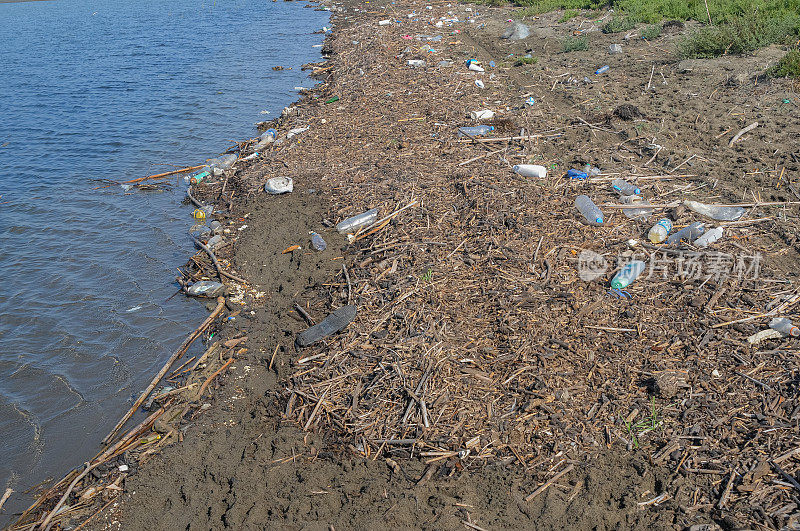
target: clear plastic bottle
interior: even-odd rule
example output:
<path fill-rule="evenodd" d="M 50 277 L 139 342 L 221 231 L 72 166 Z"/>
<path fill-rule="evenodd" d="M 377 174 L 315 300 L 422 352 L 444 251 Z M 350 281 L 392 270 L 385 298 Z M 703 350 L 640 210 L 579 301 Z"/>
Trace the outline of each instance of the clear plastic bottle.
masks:
<path fill-rule="evenodd" d="M 610 68 L 608 65 L 604 65 L 597 70 L 595 72 L 596 75 L 600 75 L 603 74 L 609 70 Z"/>
<path fill-rule="evenodd" d="M 374 223 L 377 219 L 379 209 L 375 208 L 366 212 L 346 219 L 337 224 L 336 228 L 339 233 L 344 234 L 350 232 L 354 232 L 361 228 L 366 227 Z"/>
<path fill-rule="evenodd" d="M 495 130 L 495 126 L 480 125 L 482 126 L 464 127 L 460 127 L 458 130 L 458 136 L 472 136 L 472 137 L 485 135 Z"/>
<path fill-rule="evenodd" d="M 610 283 L 612 288 L 619 289 L 623 289 L 628 286 L 642 274 L 646 267 L 645 261 L 635 260 L 628 263 L 620 269 L 620 270 L 613 278 Z"/>
<path fill-rule="evenodd" d="M 672 221 L 666 218 L 661 218 L 657 224 L 652 227 L 648 233 L 648 238 L 650 242 L 655 244 L 664 242 L 672 229 L 673 226 Z"/>
<path fill-rule="evenodd" d="M 723 234 L 723 227 L 716 227 L 707 231 L 694 241 L 693 244 L 697 247 L 704 248 L 720 239 Z"/>
<path fill-rule="evenodd" d="M 770 321 L 769 326 L 773 329 L 787 336 L 797 337 L 800 336 L 800 329 L 796 326 L 794 326 L 790 320 L 784 317 L 780 317 L 778 318 L 774 318 Z"/>
<path fill-rule="evenodd" d="M 652 208 L 644 208 L 644 207 L 649 206 L 649 202 L 645 201 L 639 195 L 624 195 L 619 198 L 624 204 L 631 205 L 641 205 L 643 208 L 624 208 L 623 212 L 625 216 L 631 219 L 641 219 L 646 221 L 654 211 Z"/>
<path fill-rule="evenodd" d="M 575 206 L 587 221 L 592 224 L 602 224 L 604 220 L 602 212 L 588 196 L 584 195 L 580 195 L 575 200 Z"/>
<path fill-rule="evenodd" d="M 545 178 L 547 174 L 547 169 L 543 166 L 539 165 L 523 164 L 521 165 L 514 165 L 512 169 L 514 172 L 524 177 L 535 178 Z"/>
<path fill-rule="evenodd" d="M 745 214 L 745 209 L 741 207 L 726 206 L 708 205 L 695 201 L 687 200 L 683 202 L 685 206 L 697 213 L 715 220 L 722 221 L 735 221 L 741 218 Z"/>
<path fill-rule="evenodd" d="M 701 222 L 693 222 L 693 223 L 673 234 L 667 239 L 666 244 L 672 244 L 677 243 L 683 240 L 691 242 L 696 240 L 701 235 L 705 232 L 705 225 Z"/>
<path fill-rule="evenodd" d="M 622 179 L 617 178 L 613 180 L 611 184 L 613 189 L 625 196 L 638 195 L 642 192 L 640 189 L 634 185 Z"/>
<path fill-rule="evenodd" d="M 312 231 L 310 234 L 311 236 L 311 243 L 313 248 L 318 251 L 323 251 L 327 249 L 327 244 L 322 236 L 317 233 Z"/>

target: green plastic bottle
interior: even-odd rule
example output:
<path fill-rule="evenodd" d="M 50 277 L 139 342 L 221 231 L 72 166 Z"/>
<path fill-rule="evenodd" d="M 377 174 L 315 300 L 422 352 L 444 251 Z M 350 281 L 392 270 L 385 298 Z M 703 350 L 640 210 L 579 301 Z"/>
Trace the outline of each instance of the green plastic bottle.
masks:
<path fill-rule="evenodd" d="M 644 270 L 646 266 L 645 262 L 638 260 L 634 260 L 627 264 L 615 275 L 611 281 L 611 287 L 615 289 L 623 289 L 630 285 L 635 280 L 639 277 Z"/>

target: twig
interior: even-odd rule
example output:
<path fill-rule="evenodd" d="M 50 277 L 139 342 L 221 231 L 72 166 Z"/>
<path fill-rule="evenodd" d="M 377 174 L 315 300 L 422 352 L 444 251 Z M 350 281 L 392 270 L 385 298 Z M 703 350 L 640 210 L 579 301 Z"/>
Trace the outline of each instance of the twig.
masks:
<path fill-rule="evenodd" d="M 759 122 L 755 122 L 740 130 L 729 142 L 728 147 L 732 147 L 734 143 L 738 141 L 743 135 L 759 126 Z"/>
<path fill-rule="evenodd" d="M 574 468 L 574 464 L 569 464 L 567 467 L 558 473 L 538 488 L 532 493 L 525 497 L 525 501 L 528 502 L 532 500 L 544 491 L 564 475 L 570 472 Z"/>
<path fill-rule="evenodd" d="M 351 302 L 352 294 L 352 287 L 350 277 L 347 269 L 345 264 L 343 262 L 342 267 L 342 268 L 345 278 L 347 282 L 348 290 L 348 304 L 352 303 Z"/>
<path fill-rule="evenodd" d="M 203 384 L 199 390 L 197 396 L 201 397 L 203 393 L 211 381 L 223 371 L 231 364 L 236 360 L 233 356 L 228 359 L 226 363 L 205 380 Z"/>
<path fill-rule="evenodd" d="M 300 315 L 306 322 L 310 326 L 314 326 L 315 324 L 314 320 L 311 317 L 297 302 L 294 302 L 294 307 Z"/>
<path fill-rule="evenodd" d="M 221 281 L 223 276 L 243 284 L 247 284 L 245 280 L 223 270 L 221 265 L 214 254 L 212 250 L 206 245 L 201 242 L 198 238 L 191 234 L 190 235 L 194 241 L 201 249 L 207 253 L 216 269 Z"/>
<path fill-rule="evenodd" d="M 3 506 L 12 493 L 14 492 L 12 488 L 7 488 L 3 495 L 0 499 L 0 510 L 1 510 Z"/>

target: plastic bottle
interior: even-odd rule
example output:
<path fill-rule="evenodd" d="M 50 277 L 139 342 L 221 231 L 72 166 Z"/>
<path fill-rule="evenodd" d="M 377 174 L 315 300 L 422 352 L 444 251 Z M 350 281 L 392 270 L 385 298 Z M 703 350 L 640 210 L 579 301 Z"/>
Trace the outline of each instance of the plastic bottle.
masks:
<path fill-rule="evenodd" d="M 609 70 L 611 68 L 607 65 L 605 65 L 603 66 L 597 70 L 595 72 L 596 75 L 600 75 L 603 74 Z"/>
<path fill-rule="evenodd" d="M 350 232 L 354 232 L 361 228 L 369 226 L 377 220 L 378 213 L 378 209 L 374 208 L 363 213 L 346 219 L 337 224 L 336 228 L 339 233 L 344 234 Z"/>
<path fill-rule="evenodd" d="M 487 134 L 495 130 L 494 126 L 480 125 L 482 126 L 466 127 L 461 127 L 458 129 L 459 135 L 457 136 L 482 136 Z"/>
<path fill-rule="evenodd" d="M 213 251 L 214 250 L 222 244 L 223 242 L 222 236 L 218 234 L 217 234 L 213 236 L 206 242 L 206 245 L 209 249 Z"/>
<path fill-rule="evenodd" d="M 242 161 L 247 161 L 255 159 L 260 156 L 258 151 L 256 151 L 251 154 L 247 156 L 240 159 Z"/>
<path fill-rule="evenodd" d="M 275 141 L 277 137 L 277 131 L 271 128 L 266 131 L 260 135 L 258 142 L 255 144 L 254 149 L 257 151 L 262 150 L 269 144 Z"/>
<path fill-rule="evenodd" d="M 199 208 L 193 211 L 192 214 L 193 217 L 198 220 L 204 220 L 213 213 L 214 206 L 208 205 L 201 208 Z"/>
<path fill-rule="evenodd" d="M 677 243 L 682 240 L 689 241 L 694 241 L 705 232 L 705 225 L 701 222 L 693 222 L 693 223 L 673 234 L 667 239 L 666 244 L 672 244 Z"/>
<path fill-rule="evenodd" d="M 646 208 L 649 204 L 649 202 L 644 200 L 638 195 L 629 195 L 627 196 L 620 196 L 620 200 L 625 204 L 630 205 L 641 205 L 643 208 L 624 208 L 623 212 L 625 216 L 631 219 L 636 219 L 640 218 L 646 220 L 653 212 L 653 208 Z"/>
<path fill-rule="evenodd" d="M 318 251 L 322 251 L 326 250 L 327 246 L 325 241 L 322 236 L 317 233 L 312 231 L 311 233 L 311 243 L 313 248 Z"/>
<path fill-rule="evenodd" d="M 216 220 L 214 220 L 209 223 L 209 228 L 213 234 L 219 234 L 223 231 L 223 227 L 221 223 Z"/>
<path fill-rule="evenodd" d="M 672 221 L 666 218 L 661 218 L 657 224 L 652 227 L 648 233 L 648 238 L 652 244 L 660 243 L 666 240 L 673 226 Z"/>
<path fill-rule="evenodd" d="M 623 289 L 630 285 L 635 280 L 639 277 L 644 270 L 646 266 L 645 262 L 639 260 L 635 260 L 628 263 L 624 266 L 621 269 L 613 278 L 610 283 L 612 288 L 619 289 Z"/>
<path fill-rule="evenodd" d="M 790 320 L 784 317 L 777 318 L 773 318 L 768 325 L 773 329 L 787 336 L 791 336 L 796 337 L 800 336 L 800 329 L 796 326 L 794 326 Z"/>
<path fill-rule="evenodd" d="M 588 196 L 584 195 L 580 195 L 575 200 L 575 206 L 588 222 L 594 224 L 602 224 L 604 220 L 602 212 Z"/>
<path fill-rule="evenodd" d="M 567 177 L 574 180 L 583 180 L 587 178 L 588 174 L 585 172 L 575 169 L 570 169 L 567 173 Z"/>
<path fill-rule="evenodd" d="M 641 193 L 640 189 L 634 185 L 622 179 L 616 179 L 612 180 L 612 188 L 617 191 L 621 194 L 626 196 L 637 195 Z"/>
<path fill-rule="evenodd" d="M 716 227 L 707 231 L 694 241 L 693 244 L 697 247 L 704 248 L 718 240 L 722 237 L 723 233 L 723 227 Z"/>
<path fill-rule="evenodd" d="M 602 173 L 600 169 L 596 167 L 594 167 L 587 163 L 584 167 L 583 170 L 587 175 L 592 176 L 597 176 L 601 174 Z"/>
<path fill-rule="evenodd" d="M 189 184 L 196 184 L 202 181 L 202 180 L 211 176 L 211 172 L 208 170 L 204 170 L 192 175 L 188 179 Z"/>
<path fill-rule="evenodd" d="M 547 170 L 544 166 L 538 165 L 522 164 L 524 165 L 517 165 L 513 166 L 512 170 L 516 173 L 524 177 L 535 178 L 545 178 L 547 174 Z"/>
<path fill-rule="evenodd" d="M 408 66 L 415 68 L 420 67 L 424 67 L 426 64 L 425 60 L 412 59 L 407 61 Z"/>
<path fill-rule="evenodd" d="M 735 221 L 741 218 L 745 214 L 745 209 L 741 207 L 731 207 L 712 205 L 708 205 L 695 201 L 687 200 L 683 202 L 685 206 L 697 213 L 715 220 L 726 221 Z"/>
<path fill-rule="evenodd" d="M 187 294 L 199 297 L 206 297 L 213 298 L 225 293 L 225 286 L 219 282 L 213 281 L 200 281 L 193 284 L 186 289 Z"/>

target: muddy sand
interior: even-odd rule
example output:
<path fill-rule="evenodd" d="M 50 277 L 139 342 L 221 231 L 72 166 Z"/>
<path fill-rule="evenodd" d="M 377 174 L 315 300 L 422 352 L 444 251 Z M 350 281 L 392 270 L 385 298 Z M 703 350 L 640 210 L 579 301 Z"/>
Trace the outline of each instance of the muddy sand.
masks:
<path fill-rule="evenodd" d="M 690 529 L 777 529 L 798 524 L 798 340 L 786 337 L 747 342 L 777 314 L 797 318 L 800 178 L 800 101 L 797 84 L 760 75 L 783 53 L 772 47 L 747 57 L 678 61 L 674 44 L 693 28 L 669 23 L 654 40 L 597 31 L 610 14 L 561 22 L 561 12 L 523 19 L 532 34 L 523 40 L 501 39 L 513 9 L 415 2 L 333 4 L 334 29 L 313 72 L 322 82 L 272 124 L 281 139 L 258 162 L 240 163 L 222 178 L 193 187 L 197 196 L 215 204 L 229 231 L 218 254 L 224 266 L 248 282 L 232 289 L 212 342 L 233 345 L 208 357 L 208 388 L 159 431 L 183 440 L 140 458 L 142 446 L 120 457 L 133 468 L 121 479 L 116 467 L 96 476 L 123 487 L 98 495 L 93 510 L 59 525 L 76 526 L 102 507 L 86 527 L 95 529 L 350 528 L 497 529 Z M 747 206 L 744 218 L 722 224 L 725 236 L 708 248 L 650 245 L 644 235 L 659 218 L 669 215 L 678 229 L 702 218 L 679 203 L 686 199 Z M 358 316 L 344 331 L 303 350 L 293 346 L 296 335 L 308 327 L 296 305 L 315 322 L 348 303 L 356 304 Z M 615 177 L 635 182 L 654 209 L 647 220 L 627 218 L 609 182 Z M 373 207 L 386 216 L 406 206 L 396 216 L 350 241 L 333 224 Z M 648 261 L 649 272 L 621 292 L 607 288 L 618 261 L 636 257 Z M 488 138 L 457 137 L 457 127 L 475 125 L 468 114 L 485 108 L 496 112 Z M 600 204 L 606 218 L 600 227 L 582 222 L 572 204 L 580 193 Z M 262 185 L 273 176 L 292 176 L 294 192 L 279 196 L 265 195 Z M 527 162 L 549 168 L 545 179 L 520 177 L 510 167 Z M 563 174 L 588 163 L 601 169 L 600 176 L 572 181 Z M 564 37 L 588 34 L 587 51 L 561 52 Z M 200 252 L 186 270 L 214 279 L 214 269 Z M 606 266 L 587 280 L 582 260 L 589 250 Z M 310 248 L 309 231 L 321 233 L 329 246 L 321 253 Z M 480 60 L 483 73 L 467 70 L 467 59 Z M 758 125 L 731 143 L 737 132 L 755 121 Z M 608 54 L 613 43 L 622 44 L 622 54 Z M 287 131 L 309 127 L 288 139 Z"/>

